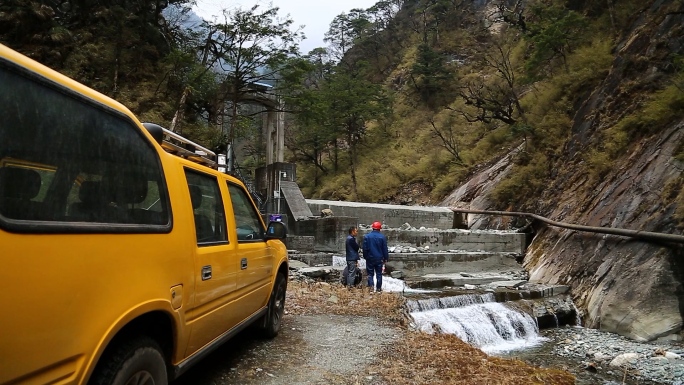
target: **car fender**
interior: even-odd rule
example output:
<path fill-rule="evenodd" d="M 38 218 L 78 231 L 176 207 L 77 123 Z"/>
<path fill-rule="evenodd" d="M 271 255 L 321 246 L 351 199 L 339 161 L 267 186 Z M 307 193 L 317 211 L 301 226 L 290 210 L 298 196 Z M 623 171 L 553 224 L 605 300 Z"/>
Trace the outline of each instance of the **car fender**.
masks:
<path fill-rule="evenodd" d="M 97 346 L 86 365 L 86 369 L 84 372 L 83 381 L 79 382 L 86 384 L 106 349 L 117 335 L 128 325 L 134 320 L 146 314 L 157 312 L 161 312 L 169 317 L 171 322 L 173 343 L 174 348 L 169 363 L 173 364 L 175 353 L 179 349 L 179 345 L 182 340 L 182 335 L 180 327 L 182 320 L 180 311 L 174 310 L 169 300 L 156 299 L 158 300 L 152 300 L 136 305 L 124 313 L 114 322 L 110 326 L 97 345 Z"/>

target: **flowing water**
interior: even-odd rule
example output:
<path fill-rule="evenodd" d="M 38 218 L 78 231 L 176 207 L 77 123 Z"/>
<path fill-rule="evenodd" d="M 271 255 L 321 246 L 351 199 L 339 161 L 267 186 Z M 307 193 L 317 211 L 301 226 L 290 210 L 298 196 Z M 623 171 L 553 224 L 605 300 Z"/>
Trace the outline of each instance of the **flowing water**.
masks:
<path fill-rule="evenodd" d="M 483 304 L 496 301 L 492 293 L 487 293 L 485 294 L 468 294 L 437 298 L 431 298 L 408 301 L 407 306 L 410 312 L 422 312 L 437 309 L 443 309 L 460 307 L 464 307 L 472 305 Z"/>
<path fill-rule="evenodd" d="M 403 280 L 385 276 L 383 276 L 382 281 L 382 290 L 386 292 L 392 292 L 415 293 L 438 293 L 434 290 L 418 289 L 413 289 L 407 286 Z"/>
<path fill-rule="evenodd" d="M 437 330 L 444 333 L 454 334 L 466 342 L 479 348 L 489 354 L 505 352 L 539 345 L 545 339 L 539 336 L 538 329 L 535 319 L 527 313 L 511 308 L 501 303 L 497 303 L 493 293 L 469 294 L 445 297 L 434 297 L 407 301 L 407 306 L 418 330 L 431 333 Z M 403 281 L 389 277 L 383 277 L 383 291 L 389 291 L 411 293 L 425 293 L 431 291 L 411 289 L 407 287 Z"/>
<path fill-rule="evenodd" d="M 500 353 L 539 345 L 544 339 L 539 336 L 535 320 L 529 314 L 507 307 L 505 304 L 494 302 L 494 295 L 466 295 L 455 297 L 443 298 L 435 302 L 430 302 L 423 300 L 418 304 L 409 307 L 424 309 L 434 304 L 435 308 L 423 310 L 410 311 L 418 329 L 429 333 L 437 329 L 442 332 L 454 334 L 464 341 L 490 354 Z M 440 307 L 446 304 L 456 304 L 456 307 Z M 487 302 L 478 303 L 483 300 Z"/>
<path fill-rule="evenodd" d="M 577 385 L 611 385 L 656 384 L 645 379 L 623 378 L 624 374 L 621 370 L 611 369 L 605 361 L 598 372 L 585 370 L 587 358 L 557 355 L 555 349 L 560 341 L 567 341 L 567 330 L 576 330 L 579 335 L 584 328 L 578 327 L 560 327 L 558 318 L 556 318 L 556 328 L 548 329 L 540 332 L 535 319 L 531 316 L 506 303 L 497 303 L 493 293 L 466 293 L 450 290 L 423 290 L 411 289 L 401 280 L 383 276 L 383 291 L 400 292 L 405 293 L 407 300 L 406 305 L 417 329 L 429 333 L 439 332 L 453 334 L 468 343 L 491 355 L 520 359 L 541 367 L 561 368 L 575 375 Z M 581 325 L 580 311 L 576 311 L 576 325 Z M 612 347 L 615 343 L 611 342 L 607 344 Z"/>

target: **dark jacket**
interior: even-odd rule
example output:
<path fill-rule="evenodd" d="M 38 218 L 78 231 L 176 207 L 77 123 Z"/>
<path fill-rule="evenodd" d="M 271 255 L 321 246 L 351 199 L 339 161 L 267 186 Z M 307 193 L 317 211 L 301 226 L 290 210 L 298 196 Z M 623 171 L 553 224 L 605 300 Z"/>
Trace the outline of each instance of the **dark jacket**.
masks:
<path fill-rule="evenodd" d="M 364 257 L 367 261 L 372 263 L 385 262 L 387 261 L 389 256 L 386 237 L 378 230 L 373 230 L 372 232 L 365 235 L 363 241 L 363 251 Z"/>
<path fill-rule="evenodd" d="M 345 242 L 346 248 L 346 261 L 359 261 L 359 246 L 357 242 L 355 237 L 351 235 L 348 235 Z"/>

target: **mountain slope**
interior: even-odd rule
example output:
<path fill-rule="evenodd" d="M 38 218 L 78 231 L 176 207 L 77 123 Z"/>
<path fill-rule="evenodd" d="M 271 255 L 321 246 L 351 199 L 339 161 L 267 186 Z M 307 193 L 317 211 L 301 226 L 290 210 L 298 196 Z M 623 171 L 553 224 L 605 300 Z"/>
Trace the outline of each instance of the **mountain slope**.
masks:
<path fill-rule="evenodd" d="M 683 53 L 684 41 L 684 8 L 680 2 L 655 1 L 640 12 L 613 50 L 613 60 L 608 72 L 597 87 L 586 90 L 586 97 L 577 100 L 569 136 L 549 168 L 553 170 L 540 194 L 528 197 L 512 209 L 528 209 L 553 220 L 588 225 L 681 234 L 682 191 L 684 163 L 680 160 L 684 135 L 684 90 L 681 86 L 681 75 L 673 74 L 672 57 Z M 568 284 L 572 287 L 576 302 L 585 314 L 585 325 L 619 333 L 640 340 L 652 340 L 660 337 L 681 338 L 684 312 L 684 254 L 680 245 L 661 245 L 612 236 L 603 236 L 540 226 L 524 262 L 534 281 Z M 496 196 L 496 185 L 489 184 L 472 196 L 456 193 L 443 203 L 476 209 L 502 208 L 491 197 Z M 513 175 L 515 165 L 509 162 L 508 174 L 498 180 L 500 185 Z M 481 218 L 476 223 L 487 227 L 488 221 Z"/>

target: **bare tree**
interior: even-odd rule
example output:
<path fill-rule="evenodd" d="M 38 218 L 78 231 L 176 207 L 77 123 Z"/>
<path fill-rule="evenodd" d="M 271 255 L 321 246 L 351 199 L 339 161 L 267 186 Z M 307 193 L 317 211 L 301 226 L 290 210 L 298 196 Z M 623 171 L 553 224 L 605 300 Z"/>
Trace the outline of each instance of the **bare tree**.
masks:
<path fill-rule="evenodd" d="M 450 117 L 445 123 L 440 126 L 437 125 L 433 117 L 427 119 L 432 128 L 431 129 L 432 136 L 440 140 L 440 145 L 446 149 L 453 157 L 455 162 L 460 165 L 464 165 L 465 164 L 463 160 L 460 156 L 460 141 L 454 129 L 453 121 Z"/>
<path fill-rule="evenodd" d="M 504 41 L 495 40 L 483 55 L 483 63 L 485 67 L 491 69 L 490 73 L 480 73 L 470 80 L 466 79 L 460 89 L 459 94 L 469 108 L 458 111 L 468 122 L 478 122 L 489 123 L 493 120 L 497 120 L 513 126 L 520 120 L 525 120 L 524 111 L 520 103 L 522 91 L 517 83 L 516 72 L 511 62 L 512 46 Z"/>

